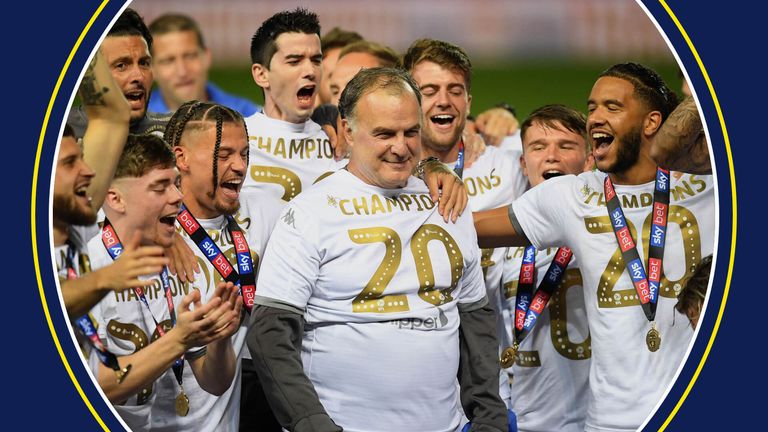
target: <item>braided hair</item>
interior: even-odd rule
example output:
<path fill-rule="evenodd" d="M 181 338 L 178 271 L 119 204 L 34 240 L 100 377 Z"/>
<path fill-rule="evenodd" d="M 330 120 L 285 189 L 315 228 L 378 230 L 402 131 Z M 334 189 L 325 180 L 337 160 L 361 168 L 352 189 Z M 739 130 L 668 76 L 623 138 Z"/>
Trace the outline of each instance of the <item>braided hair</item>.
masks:
<path fill-rule="evenodd" d="M 212 167 L 213 177 L 213 191 L 215 192 L 218 186 L 218 156 L 221 143 L 223 123 L 242 123 L 247 140 L 248 134 L 247 127 L 243 118 L 240 113 L 222 105 L 209 102 L 202 102 L 194 100 L 182 104 L 169 120 L 164 135 L 164 139 L 172 147 L 184 145 L 182 140 L 185 130 L 204 130 L 210 127 L 209 122 L 215 122 L 216 138 L 214 146 Z"/>

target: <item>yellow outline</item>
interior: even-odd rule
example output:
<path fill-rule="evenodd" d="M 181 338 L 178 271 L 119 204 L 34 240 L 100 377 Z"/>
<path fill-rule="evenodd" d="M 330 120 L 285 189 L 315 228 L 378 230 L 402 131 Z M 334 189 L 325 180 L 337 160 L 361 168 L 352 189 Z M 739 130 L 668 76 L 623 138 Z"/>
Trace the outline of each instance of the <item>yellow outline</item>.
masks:
<path fill-rule="evenodd" d="M 69 55 L 59 76 L 47 108 L 42 127 L 37 150 L 33 174 L 33 181 L 31 207 L 31 219 L 32 251 L 35 258 L 35 272 L 43 308 L 51 335 L 64 365 L 78 392 L 92 414 L 104 431 L 109 431 L 107 426 L 93 407 L 78 382 L 64 354 L 52 323 L 41 279 L 37 246 L 36 223 L 36 196 L 40 157 L 43 143 L 51 112 L 62 82 L 74 56 L 87 33 L 108 2 L 108 0 L 103 0 L 100 6 L 94 13 L 79 36 Z"/>
<path fill-rule="evenodd" d="M 695 383 L 707 359 L 718 331 L 727 301 L 731 281 L 734 262 L 737 226 L 737 204 L 734 167 L 729 138 L 720 105 L 711 81 L 699 55 L 687 33 L 671 9 L 664 0 L 659 0 L 681 33 L 695 58 L 711 93 L 720 124 L 722 130 L 728 159 L 731 182 L 731 189 L 733 205 L 732 216 L 732 237 L 728 271 L 721 306 L 710 338 L 701 360 L 689 384 L 678 402 L 658 431 L 664 431 L 681 407 Z"/>

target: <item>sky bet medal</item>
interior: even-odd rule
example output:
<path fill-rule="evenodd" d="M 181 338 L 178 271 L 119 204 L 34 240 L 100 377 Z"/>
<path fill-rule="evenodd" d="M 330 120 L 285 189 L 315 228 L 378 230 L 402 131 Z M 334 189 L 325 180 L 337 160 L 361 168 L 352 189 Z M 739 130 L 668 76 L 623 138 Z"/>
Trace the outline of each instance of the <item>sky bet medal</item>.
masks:
<path fill-rule="evenodd" d="M 660 334 L 656 328 L 655 323 L 654 323 L 649 331 L 646 336 L 646 342 L 648 349 L 652 352 L 656 352 L 660 348 L 661 338 Z"/>
<path fill-rule="evenodd" d="M 175 408 L 176 412 L 179 416 L 184 417 L 189 413 L 189 400 L 182 387 L 178 396 L 175 401 Z"/>
<path fill-rule="evenodd" d="M 658 167 L 655 184 L 652 214 L 651 237 L 649 243 L 648 266 L 644 267 L 626 220 L 617 195 L 609 176 L 604 179 L 604 189 L 606 205 L 611 223 L 628 272 L 634 286 L 643 311 L 652 326 L 646 337 L 646 343 L 649 350 L 654 353 L 659 349 L 661 341 L 660 333 L 656 328 L 654 322 L 660 285 L 669 206 L 670 184 L 669 171 Z"/>
<path fill-rule="evenodd" d="M 573 255 L 572 251 L 568 248 L 562 247 L 558 248 L 552 261 L 534 294 L 533 293 L 535 274 L 535 263 L 536 249 L 532 245 L 525 248 L 518 281 L 518 286 L 515 303 L 515 312 L 513 326 L 513 345 L 502 352 L 500 363 L 503 368 L 508 368 L 514 364 L 519 346 L 533 328 L 538 318 L 543 311 L 551 297 L 560 284 Z"/>
<path fill-rule="evenodd" d="M 502 353 L 500 360 L 500 365 L 506 369 L 510 367 L 514 364 L 517 353 L 519 346 L 516 341 L 511 347 L 507 347 Z"/>

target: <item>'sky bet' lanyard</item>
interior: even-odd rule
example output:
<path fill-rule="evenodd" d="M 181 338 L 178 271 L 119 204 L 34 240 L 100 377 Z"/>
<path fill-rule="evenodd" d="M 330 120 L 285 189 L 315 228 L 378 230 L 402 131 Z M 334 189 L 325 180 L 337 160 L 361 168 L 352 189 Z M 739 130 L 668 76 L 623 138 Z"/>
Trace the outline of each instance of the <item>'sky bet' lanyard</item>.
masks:
<path fill-rule="evenodd" d="M 646 336 L 646 343 L 649 350 L 655 352 L 660 348 L 661 336 L 655 325 L 655 316 L 659 292 L 666 233 L 670 191 L 670 171 L 659 167 L 656 176 L 652 212 L 652 222 L 649 246 L 648 274 L 646 271 L 628 227 L 620 202 L 610 178 L 606 176 L 604 183 L 605 198 L 610 220 L 621 251 L 623 259 L 637 293 L 644 313 L 651 324 L 651 328 Z"/>
<path fill-rule="evenodd" d="M 180 392 L 176 399 L 176 411 L 179 416 L 186 416 L 189 411 L 189 400 L 183 389 L 184 354 L 180 358 L 174 361 L 172 369 L 180 388 Z M 122 253 L 124 248 L 109 220 L 105 218 L 102 230 L 102 241 L 110 257 L 115 261 Z M 164 266 L 160 274 L 164 290 L 165 297 L 171 321 L 171 328 L 175 327 L 176 323 L 176 317 L 172 294 L 167 270 Z M 158 334 L 162 337 L 166 333 L 163 327 L 154 316 L 142 287 L 134 287 L 133 291 L 147 309 L 155 324 Z"/>
<path fill-rule="evenodd" d="M 532 245 L 526 247 L 521 265 L 515 304 L 515 314 L 513 320 L 514 341 L 512 346 L 505 349 L 502 353 L 499 364 L 506 369 L 513 365 L 520 345 L 533 328 L 538 318 L 546 306 L 549 300 L 561 282 L 567 267 L 573 256 L 572 250 L 565 247 L 559 247 L 534 296 L 533 291 L 535 271 L 535 262 L 536 248 Z"/>
<path fill-rule="evenodd" d="M 246 310 L 250 312 L 254 304 L 255 292 L 255 274 L 249 248 L 244 233 L 231 215 L 225 215 L 227 226 L 235 246 L 239 274 L 232 266 L 216 244 L 210 237 L 191 212 L 182 204 L 177 220 L 185 231 L 218 272 L 225 281 L 233 283 L 239 287 Z"/>
<path fill-rule="evenodd" d="M 118 383 L 122 383 L 131 369 L 130 363 L 121 369 L 116 355 L 108 351 L 104 346 L 98 336 L 94 322 L 89 314 L 85 314 L 76 320 L 76 324 L 79 329 L 88 339 L 95 350 L 100 361 L 115 372 Z M 74 279 L 78 277 L 74 264 L 75 258 L 75 246 L 67 241 L 67 248 L 65 265 L 67 272 L 67 279 Z"/>

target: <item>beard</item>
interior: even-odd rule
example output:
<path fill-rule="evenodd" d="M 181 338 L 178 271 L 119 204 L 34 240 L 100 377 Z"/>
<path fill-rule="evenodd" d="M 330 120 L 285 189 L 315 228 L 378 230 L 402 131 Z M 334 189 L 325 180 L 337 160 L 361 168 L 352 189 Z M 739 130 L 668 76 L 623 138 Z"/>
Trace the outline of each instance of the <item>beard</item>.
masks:
<path fill-rule="evenodd" d="M 240 204 L 239 200 L 234 203 L 229 205 L 216 198 L 216 192 L 212 193 L 207 193 L 208 198 L 213 201 L 213 207 L 221 214 L 230 216 L 235 214 L 240 208 Z"/>
<path fill-rule="evenodd" d="M 92 225 L 96 223 L 97 216 L 95 211 L 89 207 L 87 210 L 83 209 L 72 196 L 54 195 L 53 204 L 53 210 L 55 219 L 61 220 L 69 225 L 74 225 L 83 226 Z"/>
<path fill-rule="evenodd" d="M 636 164 L 639 158 L 641 143 L 641 129 L 639 126 L 632 129 L 619 139 L 621 145 L 617 150 L 616 155 L 616 159 L 611 166 L 603 167 L 598 166 L 598 169 L 606 173 L 621 173 L 626 171 Z"/>

